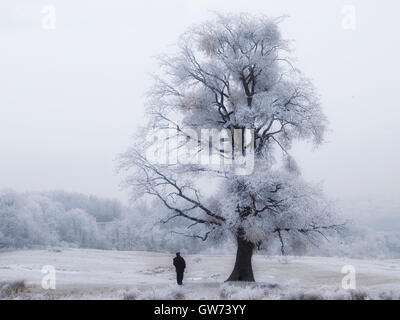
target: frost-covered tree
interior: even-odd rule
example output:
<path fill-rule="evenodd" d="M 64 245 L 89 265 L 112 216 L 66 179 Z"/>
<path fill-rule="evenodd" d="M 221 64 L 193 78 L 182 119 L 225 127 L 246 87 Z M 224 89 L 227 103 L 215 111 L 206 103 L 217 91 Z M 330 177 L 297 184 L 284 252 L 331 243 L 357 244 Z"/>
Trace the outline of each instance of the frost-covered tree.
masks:
<path fill-rule="evenodd" d="M 123 155 L 120 166 L 128 171 L 127 183 L 139 197 L 146 194 L 156 197 L 169 211 L 161 223 L 166 223 L 180 219 L 187 222 L 182 224 L 185 230 L 173 231 L 188 237 L 219 240 L 231 235 L 235 237 L 237 242 L 236 263 L 228 281 L 254 281 L 251 260 L 254 250 L 267 246 L 274 238 L 278 240 L 283 254 L 287 244 L 302 241 L 314 242 L 341 227 L 334 222 L 328 205 L 320 191 L 303 181 L 294 160 L 289 154 L 292 142 L 302 139 L 318 144 L 322 142 L 326 121 L 311 83 L 294 66 L 290 58 L 289 43 L 281 38 L 278 26 L 280 20 L 241 14 L 237 15 L 219 15 L 213 20 L 192 27 L 179 38 L 177 54 L 160 56 L 162 73 L 155 78 L 155 85 L 149 92 L 147 111 L 149 122 L 140 132 L 134 146 Z M 213 166 L 198 160 L 203 152 L 208 156 L 211 151 L 219 156 L 219 163 L 227 158 L 232 161 L 251 153 L 255 154 L 251 172 L 239 175 L 235 164 Z M 187 157 L 185 161 L 155 161 L 145 155 L 155 144 L 159 149 L 163 142 L 167 142 L 170 151 L 183 152 Z M 177 140 L 175 145 L 170 134 L 164 139 L 152 140 L 148 138 L 167 128 L 174 128 Z M 200 138 L 200 129 L 211 129 L 224 133 L 215 140 Z M 164 156 L 156 151 L 159 158 Z"/>

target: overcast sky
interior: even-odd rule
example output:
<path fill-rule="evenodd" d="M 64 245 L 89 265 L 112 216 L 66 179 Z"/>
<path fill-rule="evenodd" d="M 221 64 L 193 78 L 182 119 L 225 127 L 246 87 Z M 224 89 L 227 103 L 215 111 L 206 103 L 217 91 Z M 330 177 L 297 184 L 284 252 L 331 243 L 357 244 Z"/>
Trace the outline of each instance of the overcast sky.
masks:
<path fill-rule="evenodd" d="M 178 1 L 70 0 L 39 1 L 33 0 L 0 0 L 0 188 L 11 188 L 19 191 L 61 189 L 127 200 L 126 193 L 118 188 L 121 178 L 115 175 L 115 159 L 118 153 L 123 152 L 131 142 L 130 138 L 143 117 L 143 95 L 151 83 L 148 73 L 157 71 L 157 64 L 153 57 L 169 48 L 189 25 L 214 16 L 210 11 L 259 13 L 271 16 L 290 15 L 281 25 L 283 36 L 293 40 L 297 65 L 314 83 L 322 99 L 323 107 L 330 121 L 326 144 L 316 150 L 304 145 L 297 146 L 294 151 L 305 177 L 311 181 L 322 182 L 327 193 L 332 197 L 380 197 L 385 194 L 394 199 L 400 198 L 399 106 L 400 100 L 400 46 L 398 42 L 400 4 L 397 0 L 325 1 L 284 1 L 182 0 Z M 43 24 L 47 4 L 56 9 L 56 29 L 46 29 L 51 23 Z M 354 6 L 356 15 L 355 28 L 344 19 L 343 8 L 348 5 Z"/>

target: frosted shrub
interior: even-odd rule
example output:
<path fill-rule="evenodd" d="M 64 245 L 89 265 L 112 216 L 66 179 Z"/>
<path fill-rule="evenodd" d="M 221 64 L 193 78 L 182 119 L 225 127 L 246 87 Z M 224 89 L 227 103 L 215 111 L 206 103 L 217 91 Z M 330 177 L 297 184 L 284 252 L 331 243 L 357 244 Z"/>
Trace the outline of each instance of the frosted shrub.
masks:
<path fill-rule="evenodd" d="M 19 294 L 26 290 L 26 286 L 24 281 L 23 280 L 19 280 L 17 281 L 0 283 L 0 298 L 3 299 L 9 299 L 17 297 L 18 295 Z"/>

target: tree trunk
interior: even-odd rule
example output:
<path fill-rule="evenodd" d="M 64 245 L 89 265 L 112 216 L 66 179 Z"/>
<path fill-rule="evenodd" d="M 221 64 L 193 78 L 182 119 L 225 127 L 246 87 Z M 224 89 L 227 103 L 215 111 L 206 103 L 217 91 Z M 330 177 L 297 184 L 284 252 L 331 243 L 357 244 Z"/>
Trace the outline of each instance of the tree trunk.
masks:
<path fill-rule="evenodd" d="M 245 240 L 241 237 L 242 232 L 239 232 L 237 236 L 237 251 L 235 265 L 233 270 L 229 278 L 225 281 L 242 281 L 255 282 L 252 267 L 252 257 L 254 248 L 254 244 Z"/>

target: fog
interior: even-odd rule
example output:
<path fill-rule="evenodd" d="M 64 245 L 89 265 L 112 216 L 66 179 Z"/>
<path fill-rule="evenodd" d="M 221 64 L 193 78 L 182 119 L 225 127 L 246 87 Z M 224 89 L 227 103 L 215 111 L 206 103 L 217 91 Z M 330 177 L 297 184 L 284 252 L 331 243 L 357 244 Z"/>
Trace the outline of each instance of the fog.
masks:
<path fill-rule="evenodd" d="M 397 182 L 400 178 L 398 107 L 400 92 L 398 77 L 400 70 L 398 37 L 400 4 L 393 0 L 382 2 L 376 0 L 350 1 L 238 1 L 212 0 L 196 1 L 150 1 L 140 2 L 117 0 L 67 1 L 1 0 L 0 8 L 0 189 L 11 188 L 19 191 L 60 189 L 128 200 L 127 193 L 119 187 L 121 179 L 115 172 L 115 158 L 132 143 L 132 135 L 143 120 L 144 94 L 151 84 L 150 73 L 157 71 L 156 55 L 169 50 L 181 33 L 192 24 L 213 17 L 212 11 L 229 12 L 246 12 L 271 16 L 289 15 L 281 24 L 283 37 L 294 40 L 292 45 L 299 69 L 313 81 L 320 95 L 324 110 L 330 122 L 325 144 L 316 150 L 305 144 L 296 145 L 293 151 L 306 178 L 322 184 L 331 198 L 368 200 L 376 205 L 388 205 L 389 211 L 381 210 L 381 214 L 398 214 L 392 205 L 400 196 Z M 343 26 L 343 7 L 352 4 L 356 11 L 355 29 Z M 42 26 L 47 7 L 55 9 L 56 17 L 54 28 L 47 29 Z M 353 212 L 362 214 L 362 210 Z"/>

